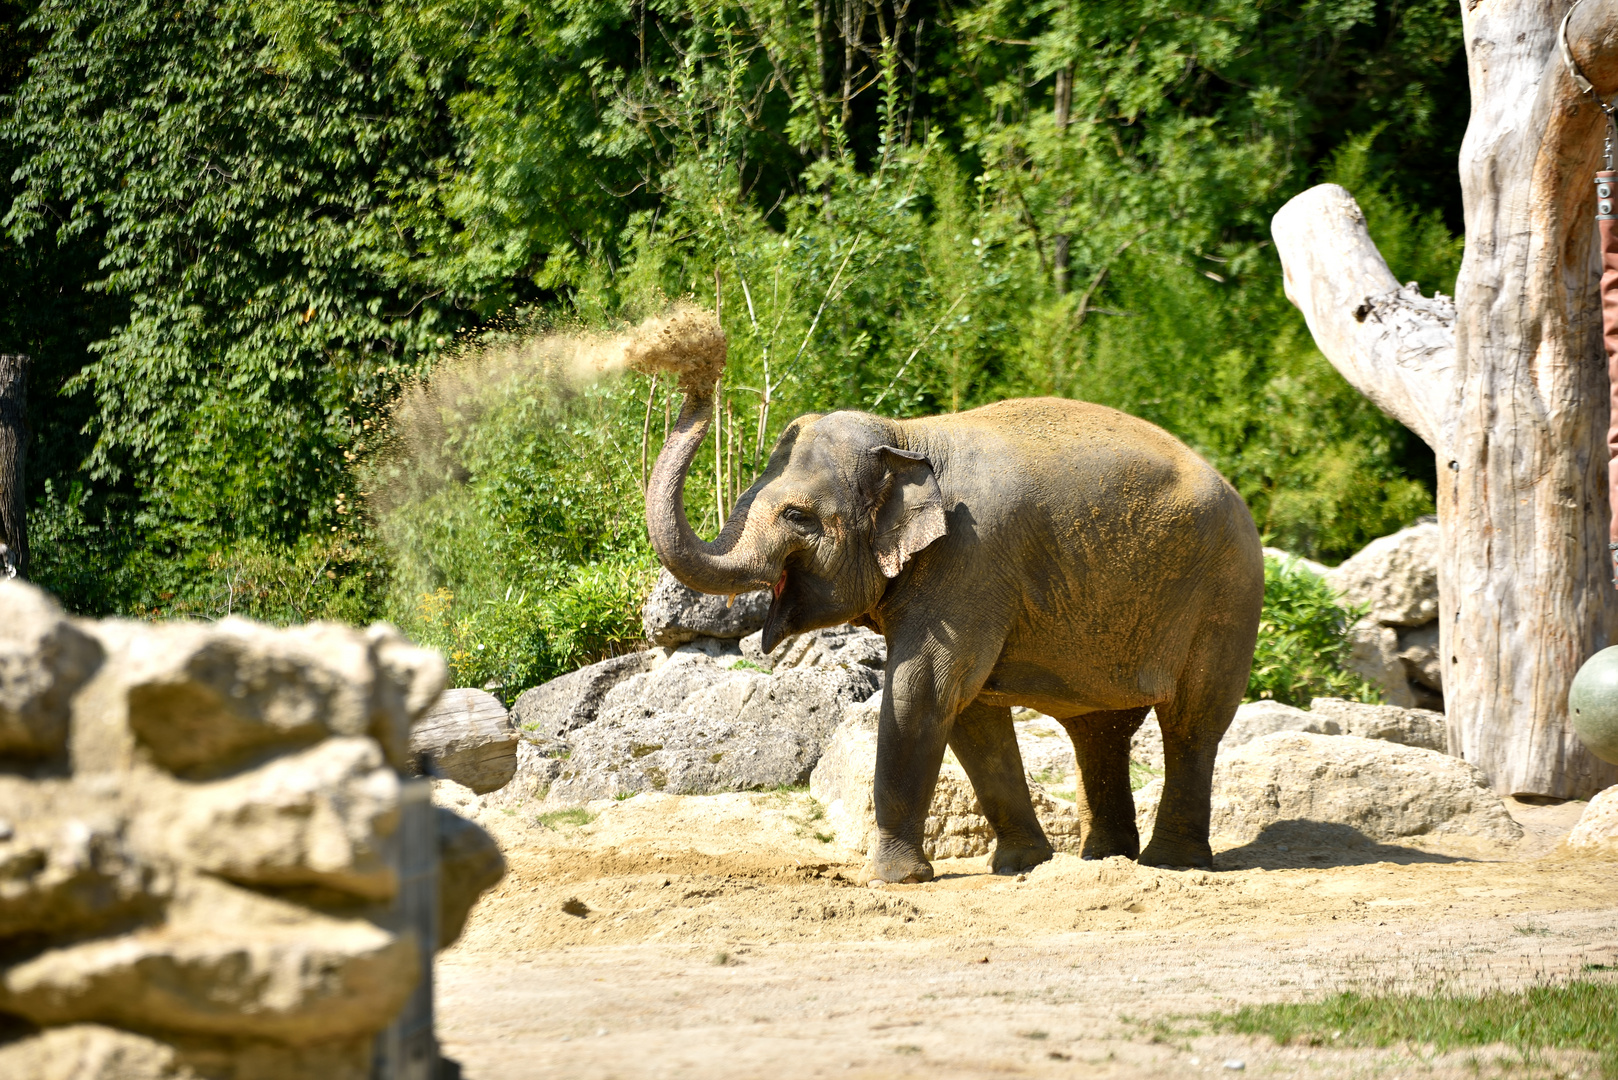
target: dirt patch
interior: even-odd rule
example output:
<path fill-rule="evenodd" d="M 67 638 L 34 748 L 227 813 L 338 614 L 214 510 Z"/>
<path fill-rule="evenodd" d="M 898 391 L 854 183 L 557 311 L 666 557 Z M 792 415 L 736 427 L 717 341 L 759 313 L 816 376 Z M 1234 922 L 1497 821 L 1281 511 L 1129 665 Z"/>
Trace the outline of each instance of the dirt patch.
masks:
<path fill-rule="evenodd" d="M 1154 870 L 1120 859 L 1089 863 L 1063 854 L 1019 879 L 990 876 L 983 859 L 939 861 L 934 883 L 876 888 L 856 883 L 859 862 L 826 834 L 818 806 L 804 794 L 683 797 L 646 795 L 602 808 L 590 824 L 552 829 L 532 825 L 521 813 L 486 813 L 480 821 L 500 838 L 512 867 L 505 882 L 481 902 L 461 943 L 441 960 L 440 1023 L 447 1050 L 474 1080 L 520 1080 L 527 1077 L 1069 1075 L 1078 1063 L 1101 1075 L 1184 1075 L 1241 1060 L 1244 1073 L 1268 1075 L 1466 1075 L 1525 1066 L 1503 1047 L 1436 1058 L 1408 1048 L 1277 1047 L 1262 1039 L 1200 1034 L 1190 1017 L 1243 1002 L 1291 999 L 1348 987 L 1496 986 L 1618 969 L 1618 862 L 1562 858 L 1556 848 L 1579 808 L 1511 806 L 1529 834 L 1514 850 L 1400 847 L 1308 833 L 1310 849 L 1274 842 L 1221 851 L 1215 872 Z M 1531 1063 L 1527 1072 L 1586 1069 L 1577 1054 Z"/>

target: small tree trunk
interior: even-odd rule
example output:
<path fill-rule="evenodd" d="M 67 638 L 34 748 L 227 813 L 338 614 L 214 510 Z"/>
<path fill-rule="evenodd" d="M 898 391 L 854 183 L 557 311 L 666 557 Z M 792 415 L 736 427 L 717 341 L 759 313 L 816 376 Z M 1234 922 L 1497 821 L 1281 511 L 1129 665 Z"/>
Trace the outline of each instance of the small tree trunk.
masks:
<path fill-rule="evenodd" d="M 26 423 L 26 386 L 30 356 L 14 354 L 0 354 L 0 541 L 7 545 L 5 559 L 19 576 L 27 578 L 29 565 L 25 504 L 25 464 L 29 435 Z M 10 571 L 0 564 L 0 572 L 10 576 Z"/>
<path fill-rule="evenodd" d="M 1451 751 L 1480 767 L 1501 793 L 1584 798 L 1618 781 L 1618 769 L 1591 756 L 1570 730 L 1565 702 L 1572 677 L 1587 657 L 1618 639 L 1618 598 L 1607 578 L 1607 380 L 1601 338 L 1592 178 L 1600 160 L 1604 121 L 1597 105 L 1579 92 L 1559 54 L 1556 32 L 1569 4 L 1497 0 L 1462 6 L 1473 111 L 1459 161 L 1467 227 L 1466 250 L 1454 303 L 1397 284 L 1380 257 L 1349 194 L 1332 184 L 1310 189 L 1282 208 L 1273 225 L 1289 295 L 1303 311 L 1322 351 L 1353 385 L 1423 438 L 1439 458 L 1441 648 Z M 1585 0 L 1568 24 L 1575 61 L 1604 97 L 1618 91 L 1618 0 Z"/>

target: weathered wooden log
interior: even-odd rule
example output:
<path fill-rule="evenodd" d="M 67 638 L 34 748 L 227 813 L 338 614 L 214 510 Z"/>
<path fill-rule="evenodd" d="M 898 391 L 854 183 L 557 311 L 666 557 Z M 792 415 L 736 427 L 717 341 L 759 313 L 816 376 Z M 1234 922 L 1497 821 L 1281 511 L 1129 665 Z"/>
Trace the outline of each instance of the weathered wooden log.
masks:
<path fill-rule="evenodd" d="M 439 773 L 479 794 L 496 790 L 510 781 L 515 774 L 518 737 L 505 708 L 493 695 L 478 689 L 448 689 L 412 728 L 410 743 L 412 761 L 429 754 Z"/>
<path fill-rule="evenodd" d="M 1462 6 L 1473 111 L 1459 162 L 1468 235 L 1454 303 L 1397 284 L 1381 259 L 1349 194 L 1332 184 L 1309 190 L 1286 205 L 1272 223 L 1290 297 L 1302 309 L 1323 353 L 1353 385 L 1427 441 L 1438 457 L 1441 658 L 1451 746 L 1486 773 L 1501 793 L 1585 798 L 1618 780 L 1618 770 L 1589 754 L 1572 732 L 1566 705 L 1570 682 L 1583 661 L 1618 636 L 1618 598 L 1607 578 L 1607 377 L 1602 350 L 1591 179 L 1600 162 L 1604 121 L 1599 106 L 1577 88 L 1562 59 L 1556 37 L 1568 4 L 1503 0 Z M 1618 92 L 1618 0 L 1584 0 L 1568 23 L 1569 45 L 1580 68 L 1604 98 Z"/>

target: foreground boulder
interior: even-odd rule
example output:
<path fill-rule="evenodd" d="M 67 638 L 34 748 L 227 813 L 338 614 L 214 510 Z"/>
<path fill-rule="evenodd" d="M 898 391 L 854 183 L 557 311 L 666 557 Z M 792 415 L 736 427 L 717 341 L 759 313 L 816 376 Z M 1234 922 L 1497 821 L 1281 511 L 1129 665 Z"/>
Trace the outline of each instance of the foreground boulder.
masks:
<path fill-rule="evenodd" d="M 1285 731 L 1262 737 L 1218 757 L 1214 775 L 1212 834 L 1237 843 L 1250 843 L 1278 825 L 1307 832 L 1309 826 L 1345 827 L 1369 841 L 1405 841 L 1417 838 L 1469 838 L 1504 844 L 1516 843 L 1524 834 L 1476 766 L 1434 751 L 1352 736 Z M 1151 831 L 1163 782 L 1156 779 L 1136 794 L 1137 820 L 1144 844 Z"/>
<path fill-rule="evenodd" d="M 0 747 L 0 1022 L 43 1029 L 0 1045 L 0 1076 L 155 1080 L 159 1077 L 363 1080 L 370 1075 L 376 1038 L 408 1001 L 431 948 L 402 915 L 403 820 L 422 810 L 401 780 L 411 729 L 444 687 L 444 661 L 380 625 L 364 631 L 322 623 L 283 631 L 236 619 L 209 624 L 68 621 L 42 593 L 20 582 L 0 580 L 0 665 L 6 669 L 0 704 L 30 736 Z M 442 812 L 436 818 L 442 870 L 439 921 L 446 933 L 458 933 L 471 902 L 503 874 L 503 861 L 486 832 Z"/>
<path fill-rule="evenodd" d="M 411 765 L 422 755 L 429 755 L 438 773 L 480 794 L 500 789 L 515 775 L 518 737 L 505 708 L 497 698 L 483 690 L 462 688 L 449 690 L 412 726 L 410 739 Z"/>
<path fill-rule="evenodd" d="M 1606 789 L 1592 798 L 1566 841 L 1567 850 L 1579 854 L 1618 857 L 1618 785 Z"/>
<path fill-rule="evenodd" d="M 643 625 L 647 639 L 658 646 L 675 647 L 702 637 L 731 640 L 744 637 L 763 627 L 771 599 L 768 590 L 739 594 L 733 598 L 696 592 L 683 585 L 665 569 L 661 571 L 657 582 L 643 607 Z"/>
<path fill-rule="evenodd" d="M 809 779 L 811 795 L 825 806 L 826 820 L 840 845 L 859 854 L 869 854 L 877 837 L 873 797 L 879 703 L 873 700 L 848 708 Z M 993 851 L 994 837 L 966 774 L 950 752 L 946 754 L 925 826 L 923 846 L 928 858 L 962 858 L 986 855 Z M 1038 781 L 1029 782 L 1036 814 L 1054 849 L 1077 853 L 1080 840 L 1080 822 L 1075 804 L 1053 798 Z"/>

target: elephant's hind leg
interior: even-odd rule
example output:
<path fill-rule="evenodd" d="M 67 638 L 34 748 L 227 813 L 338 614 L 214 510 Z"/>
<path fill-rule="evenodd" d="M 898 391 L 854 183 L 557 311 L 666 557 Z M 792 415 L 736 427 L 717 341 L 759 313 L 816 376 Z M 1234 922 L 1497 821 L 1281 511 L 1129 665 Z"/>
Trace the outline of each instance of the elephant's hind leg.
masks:
<path fill-rule="evenodd" d="M 1083 833 L 1080 856 L 1090 860 L 1120 855 L 1136 859 L 1141 847 L 1135 821 L 1135 809 L 1129 779 L 1129 755 L 1131 738 L 1143 723 L 1149 707 L 1131 709 L 1088 713 L 1061 721 L 1074 744 L 1080 779 L 1080 814 Z"/>
<path fill-rule="evenodd" d="M 1202 628 L 1171 700 L 1156 707 L 1163 738 L 1165 765 L 1164 785 L 1152 836 L 1139 861 L 1150 866 L 1213 868 L 1210 834 L 1212 776 L 1219 742 L 1231 722 L 1247 686 L 1255 630 L 1246 634 L 1227 625 L 1209 623 Z"/>
<path fill-rule="evenodd" d="M 1009 708 L 988 706 L 975 701 L 957 714 L 948 743 L 969 777 L 982 809 L 998 839 L 990 863 L 996 874 L 1016 874 L 1051 859 L 1053 852 L 1033 808 Z"/>

